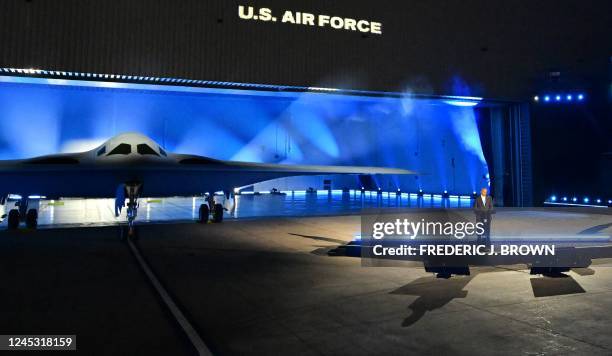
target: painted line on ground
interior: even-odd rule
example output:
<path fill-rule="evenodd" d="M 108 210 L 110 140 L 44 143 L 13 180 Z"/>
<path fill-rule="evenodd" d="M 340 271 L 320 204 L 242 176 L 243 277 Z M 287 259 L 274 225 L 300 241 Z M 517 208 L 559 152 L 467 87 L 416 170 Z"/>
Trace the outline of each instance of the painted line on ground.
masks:
<path fill-rule="evenodd" d="M 187 319 L 170 296 L 159 280 L 148 265 L 137 248 L 133 243 L 129 237 L 127 243 L 139 264 L 154 287 L 174 317 L 188 337 L 200 356 L 204 356 L 213 355 L 209 348 L 208 348 L 195 329 Z"/>

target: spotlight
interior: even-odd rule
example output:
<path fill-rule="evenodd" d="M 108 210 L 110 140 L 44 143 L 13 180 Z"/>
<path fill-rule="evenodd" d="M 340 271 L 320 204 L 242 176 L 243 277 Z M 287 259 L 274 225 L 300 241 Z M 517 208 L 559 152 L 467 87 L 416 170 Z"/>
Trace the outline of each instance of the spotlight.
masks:
<path fill-rule="evenodd" d="M 598 205 L 599 204 L 601 203 L 601 199 L 597 199 L 596 201 Z"/>
<path fill-rule="evenodd" d="M 586 196 L 583 200 L 584 203 L 589 203 L 590 199 L 587 197 Z"/>
<path fill-rule="evenodd" d="M 420 197 L 423 197 L 424 194 L 422 189 L 419 189 L 418 194 L 416 194 Z"/>
<path fill-rule="evenodd" d="M 539 96 L 534 96 L 533 100 L 536 102 L 539 102 Z"/>
<path fill-rule="evenodd" d="M 378 194 L 382 194 L 382 191 L 380 187 L 378 187 Z"/>
<path fill-rule="evenodd" d="M 561 100 L 561 96 L 560 95 L 556 95 L 555 99 L 556 101 L 560 101 Z"/>
<path fill-rule="evenodd" d="M 577 202 L 577 198 L 575 197 L 573 197 L 572 200 L 572 202 Z"/>
<path fill-rule="evenodd" d="M 583 94 L 579 94 L 577 97 L 577 99 L 581 101 L 582 100 L 584 99 L 584 95 Z"/>
<path fill-rule="evenodd" d="M 473 191 L 472 196 L 473 199 L 476 199 L 477 197 L 477 192 L 475 191 Z"/>
<path fill-rule="evenodd" d="M 548 95 L 544 97 L 544 101 L 547 102 L 551 101 L 550 100 L 550 95 L 549 97 Z"/>
<path fill-rule="evenodd" d="M 554 194 L 553 197 L 552 195 L 550 199 L 551 201 L 552 202 L 556 202 L 557 200 L 557 198 Z"/>
<path fill-rule="evenodd" d="M 562 200 L 565 202 L 567 202 L 568 198 L 567 197 L 563 197 Z"/>
<path fill-rule="evenodd" d="M 574 100 L 573 99 L 572 95 L 567 95 L 566 98 L 566 100 L 570 101 Z"/>
<path fill-rule="evenodd" d="M 449 198 L 450 195 L 449 194 L 447 190 L 444 190 L 442 197 L 445 198 Z"/>

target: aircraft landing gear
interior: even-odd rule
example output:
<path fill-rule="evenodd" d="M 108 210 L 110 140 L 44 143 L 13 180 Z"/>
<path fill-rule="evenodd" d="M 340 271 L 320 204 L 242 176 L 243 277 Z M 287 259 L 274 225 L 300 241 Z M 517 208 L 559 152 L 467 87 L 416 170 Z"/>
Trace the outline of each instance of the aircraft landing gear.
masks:
<path fill-rule="evenodd" d="M 29 209 L 27 212 L 25 222 L 27 227 L 31 229 L 35 229 L 37 227 L 38 211 L 35 209 Z"/>
<path fill-rule="evenodd" d="M 23 198 L 15 203 L 15 208 L 9 211 L 7 225 L 9 230 L 13 230 L 18 229 L 21 221 L 25 221 L 26 227 L 30 229 L 36 229 L 38 224 L 38 211 L 40 200 L 36 199 Z"/>
<path fill-rule="evenodd" d="M 125 183 L 125 190 L 126 196 L 128 200 L 127 205 L 127 227 L 122 226 L 120 232 L 120 239 L 123 241 L 127 239 L 138 240 L 138 232 L 135 223 L 136 218 L 139 205 L 138 203 L 138 199 L 142 185 L 141 183 L 135 182 Z"/>
<path fill-rule="evenodd" d="M 224 209 L 222 204 L 215 204 L 213 209 L 213 213 L 212 220 L 214 223 L 221 223 L 223 220 L 223 215 Z"/>
<path fill-rule="evenodd" d="M 198 223 L 206 224 L 209 220 L 214 223 L 221 223 L 223 220 L 224 210 L 225 212 L 224 204 L 218 202 L 215 198 L 215 194 L 211 194 L 206 196 L 205 202 L 200 205 L 198 219 Z"/>
<path fill-rule="evenodd" d="M 223 221 L 223 217 L 224 209 L 222 204 L 214 204 L 212 211 L 212 218 L 211 215 L 211 210 L 209 207 L 208 203 L 204 203 L 200 205 L 198 219 L 198 223 L 206 224 L 209 220 L 214 223 L 219 223 Z"/>
<path fill-rule="evenodd" d="M 199 210 L 199 215 L 198 222 L 204 224 L 206 224 L 207 223 L 209 219 L 210 211 L 209 207 L 207 203 L 203 203 L 205 204 L 201 204 Z"/>
<path fill-rule="evenodd" d="M 18 228 L 19 227 L 20 219 L 20 215 L 18 209 L 13 209 L 9 211 L 7 224 L 9 230 L 14 230 Z"/>

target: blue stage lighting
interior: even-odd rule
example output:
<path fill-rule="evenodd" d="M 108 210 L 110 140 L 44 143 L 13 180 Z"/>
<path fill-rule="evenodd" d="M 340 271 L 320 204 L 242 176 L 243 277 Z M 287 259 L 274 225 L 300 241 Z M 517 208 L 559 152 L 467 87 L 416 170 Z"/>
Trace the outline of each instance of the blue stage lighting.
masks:
<path fill-rule="evenodd" d="M 544 97 L 544 101 L 547 102 L 551 101 L 550 100 L 550 95 L 549 97 L 548 95 Z"/>
<path fill-rule="evenodd" d="M 479 104 L 475 101 L 451 100 L 445 100 L 444 102 L 447 104 L 454 106 L 463 107 L 473 107 Z"/>
<path fill-rule="evenodd" d="M 577 97 L 578 100 L 583 100 L 584 99 L 584 95 L 583 94 L 579 94 Z"/>
<path fill-rule="evenodd" d="M 560 101 L 561 100 L 561 96 L 560 95 L 556 95 L 555 99 L 556 101 Z"/>
<path fill-rule="evenodd" d="M 572 200 L 573 202 L 577 202 L 577 198 L 575 197 L 573 197 Z"/>
<path fill-rule="evenodd" d="M 562 200 L 565 202 L 567 202 L 568 198 L 567 197 L 563 197 Z"/>
<path fill-rule="evenodd" d="M 589 203 L 590 199 L 587 197 L 586 196 L 583 200 L 584 203 Z"/>
<path fill-rule="evenodd" d="M 557 201 L 557 197 L 554 195 L 553 196 L 552 195 L 550 199 L 552 202 L 556 202 Z"/>
<path fill-rule="evenodd" d="M 572 95 L 567 95 L 566 98 L 566 100 L 570 101 L 574 100 L 573 99 Z"/>
<path fill-rule="evenodd" d="M 533 100 L 536 102 L 540 101 L 539 100 L 539 96 L 534 96 Z"/>
<path fill-rule="evenodd" d="M 601 199 L 597 199 L 596 201 L 599 205 L 601 203 Z"/>

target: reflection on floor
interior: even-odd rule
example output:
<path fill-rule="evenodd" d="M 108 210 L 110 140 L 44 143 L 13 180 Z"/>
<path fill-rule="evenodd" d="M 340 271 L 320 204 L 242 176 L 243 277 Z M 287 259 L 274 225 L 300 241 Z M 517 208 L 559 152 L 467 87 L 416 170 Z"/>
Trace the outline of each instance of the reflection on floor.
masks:
<path fill-rule="evenodd" d="M 318 216 L 356 214 L 363 209 L 385 207 L 469 207 L 472 200 L 455 198 L 445 199 L 429 196 L 419 198 L 415 195 L 404 194 L 367 192 L 363 193 L 356 191 L 347 192 L 337 191 L 323 191 L 308 193 L 302 191 L 283 194 L 237 195 L 234 212 L 226 212 L 226 218 L 242 218 L 266 216 Z M 114 199 L 64 199 L 62 200 L 41 200 L 39 212 L 39 226 L 92 225 L 106 225 L 125 221 L 125 208 L 119 218 L 114 217 Z M 192 220 L 197 218 L 199 206 L 205 200 L 200 197 L 174 197 L 170 198 L 141 198 L 138 221 L 145 222 Z M 12 208 L 9 204 L 7 210 Z"/>

